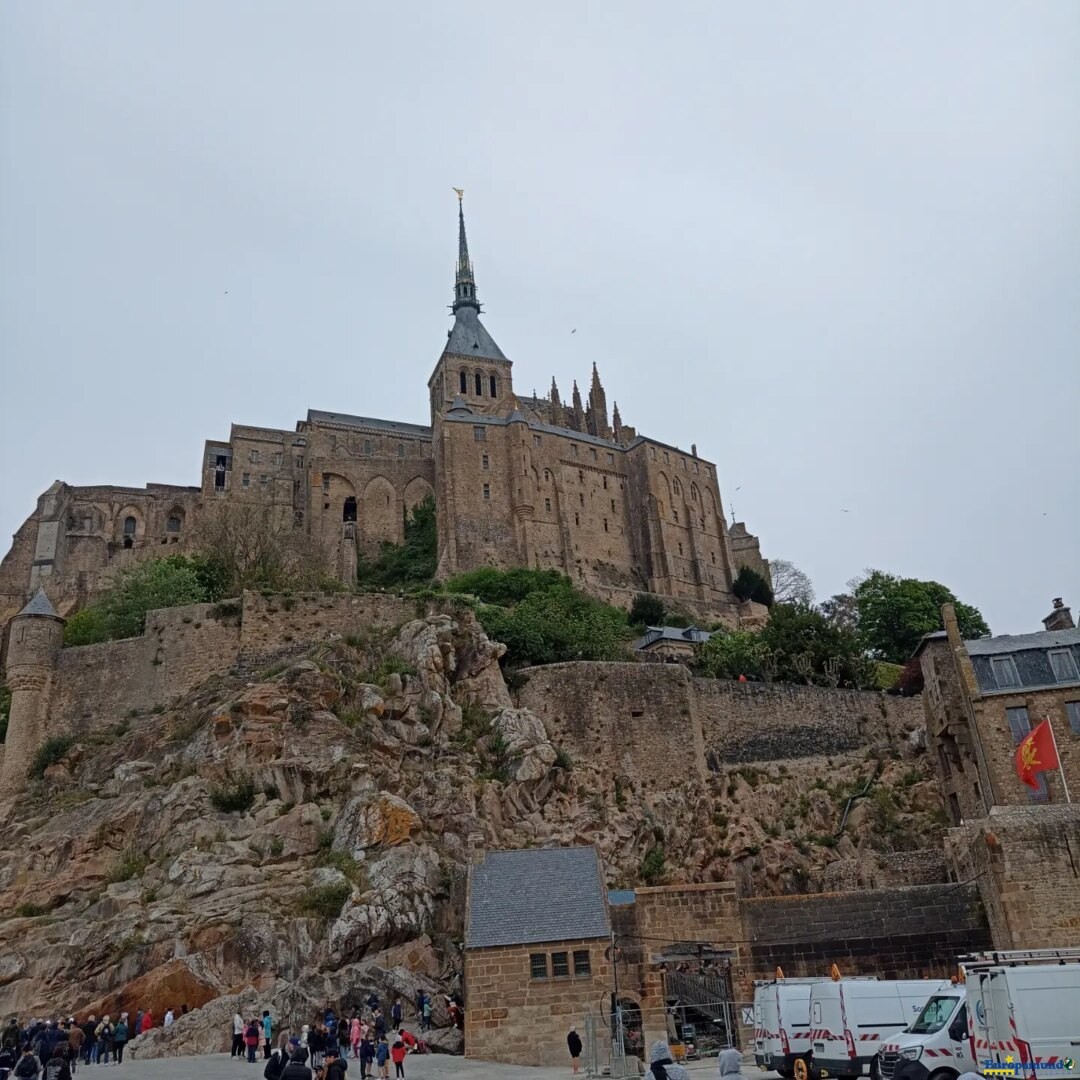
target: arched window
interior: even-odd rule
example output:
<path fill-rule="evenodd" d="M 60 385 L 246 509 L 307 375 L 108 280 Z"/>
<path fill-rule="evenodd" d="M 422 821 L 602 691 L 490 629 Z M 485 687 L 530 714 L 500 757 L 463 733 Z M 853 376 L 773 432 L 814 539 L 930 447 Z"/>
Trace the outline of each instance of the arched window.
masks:
<path fill-rule="evenodd" d="M 675 495 L 681 495 L 682 491 L 680 483 L 676 478 L 673 482 L 673 489 Z"/>
<path fill-rule="evenodd" d="M 170 533 L 178 533 L 181 531 L 183 522 L 182 514 L 178 511 L 173 511 L 168 517 L 166 523 L 166 531 Z"/>
<path fill-rule="evenodd" d="M 123 526 L 123 548 L 128 549 L 133 548 L 136 535 L 137 525 L 136 519 L 132 516 L 128 516 L 124 519 Z"/>
<path fill-rule="evenodd" d="M 691 497 L 694 502 L 699 501 L 699 494 L 698 489 L 696 483 L 692 483 L 691 488 Z"/>
<path fill-rule="evenodd" d="M 494 398 L 497 397 L 497 377 L 493 374 L 489 376 L 490 397 Z"/>
<path fill-rule="evenodd" d="M 461 370 L 459 373 L 459 384 L 460 392 L 464 394 L 468 392 L 467 375 L 465 371 Z"/>
<path fill-rule="evenodd" d="M 357 522 L 357 499 L 353 496 L 349 496 L 344 501 L 342 522 Z"/>
<path fill-rule="evenodd" d="M 474 378 L 476 396 L 481 397 L 483 394 L 483 378 L 482 373 L 476 371 Z"/>

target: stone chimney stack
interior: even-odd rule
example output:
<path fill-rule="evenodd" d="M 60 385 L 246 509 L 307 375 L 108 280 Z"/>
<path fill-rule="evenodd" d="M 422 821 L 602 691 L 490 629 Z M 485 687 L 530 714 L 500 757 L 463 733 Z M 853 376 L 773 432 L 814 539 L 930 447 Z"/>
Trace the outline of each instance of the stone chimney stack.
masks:
<path fill-rule="evenodd" d="M 1062 630 L 1075 628 L 1075 623 L 1071 614 L 1070 608 L 1064 605 L 1063 599 L 1059 597 L 1053 599 L 1053 609 L 1050 615 L 1042 620 L 1046 631 Z"/>

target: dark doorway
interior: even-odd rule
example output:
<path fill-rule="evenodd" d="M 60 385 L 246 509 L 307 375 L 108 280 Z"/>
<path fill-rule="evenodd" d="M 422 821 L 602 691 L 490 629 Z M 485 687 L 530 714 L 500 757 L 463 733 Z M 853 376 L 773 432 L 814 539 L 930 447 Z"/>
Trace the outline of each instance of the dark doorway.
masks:
<path fill-rule="evenodd" d="M 357 501 L 355 497 L 351 496 L 344 499 L 343 510 L 343 522 L 357 522 Z"/>

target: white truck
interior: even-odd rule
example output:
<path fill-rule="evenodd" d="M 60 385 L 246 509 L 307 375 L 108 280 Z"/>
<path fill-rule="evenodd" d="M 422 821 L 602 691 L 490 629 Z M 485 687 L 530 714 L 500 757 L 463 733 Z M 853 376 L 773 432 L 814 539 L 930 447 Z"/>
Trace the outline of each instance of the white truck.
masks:
<path fill-rule="evenodd" d="M 929 1073 L 928 1080 L 954 1080 L 964 1072 L 1013 1077 L 1017 1080 L 1044 1080 L 1077 1076 L 1075 1059 L 1080 1058 L 1080 949 L 1064 949 L 983 953 L 961 958 L 960 977 L 954 985 L 942 987 L 931 997 L 913 1026 L 881 1043 L 876 1065 L 882 1080 L 903 1080 L 904 1065 L 916 1062 Z"/>
<path fill-rule="evenodd" d="M 820 977 L 798 978 L 786 978 L 778 967 L 775 979 L 756 981 L 754 995 L 754 1046 L 755 1062 L 763 1071 L 774 1070 L 787 1080 L 799 1075 L 799 1080 L 805 1080 L 811 1053 L 810 1036 L 810 995 L 813 984 L 824 980 Z"/>
<path fill-rule="evenodd" d="M 870 980 L 855 978 L 842 978 L 834 966 L 832 977 L 814 985 L 811 990 L 810 1019 L 813 1072 L 821 1077 L 834 1077 L 846 1080 L 867 1075 L 876 1064 L 879 1045 L 906 1029 L 920 1014 L 929 998 L 949 984 L 936 980 Z"/>

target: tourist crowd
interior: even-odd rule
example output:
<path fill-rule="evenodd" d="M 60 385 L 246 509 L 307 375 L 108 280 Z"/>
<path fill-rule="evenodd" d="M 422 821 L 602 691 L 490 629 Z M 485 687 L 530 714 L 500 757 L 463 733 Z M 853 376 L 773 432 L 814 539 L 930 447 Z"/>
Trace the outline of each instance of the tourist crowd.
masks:
<path fill-rule="evenodd" d="M 266 1080 L 345 1080 L 348 1057 L 359 1062 L 359 1080 L 389 1078 L 389 1065 L 394 1064 L 396 1079 L 405 1077 L 404 1062 L 408 1053 L 429 1053 L 426 1043 L 403 1026 L 404 1009 L 399 997 L 385 1013 L 377 996 L 372 992 L 354 1017 L 339 1019 L 332 1007 L 296 1032 L 278 1031 L 275 1050 L 275 1024 L 268 1009 L 259 1017 L 244 1018 L 239 1011 L 231 1018 L 231 1056 L 255 1064 L 261 1048 Z M 0 1031 L 0 1080 L 70 1080 L 80 1066 L 122 1065 L 126 1044 L 156 1027 L 152 1011 L 139 1009 L 133 1019 L 127 1011 L 117 1017 L 89 1015 L 85 1021 L 32 1018 L 24 1024 L 13 1016 Z M 433 1009 L 431 996 L 420 990 L 414 1003 L 421 1034 L 430 1029 Z M 461 1001 L 447 996 L 446 1009 L 453 1024 L 463 1026 Z M 167 1028 L 174 1023 L 177 1014 L 169 1008 L 160 1023 Z M 184 1004 L 180 1016 L 190 1011 Z"/>

